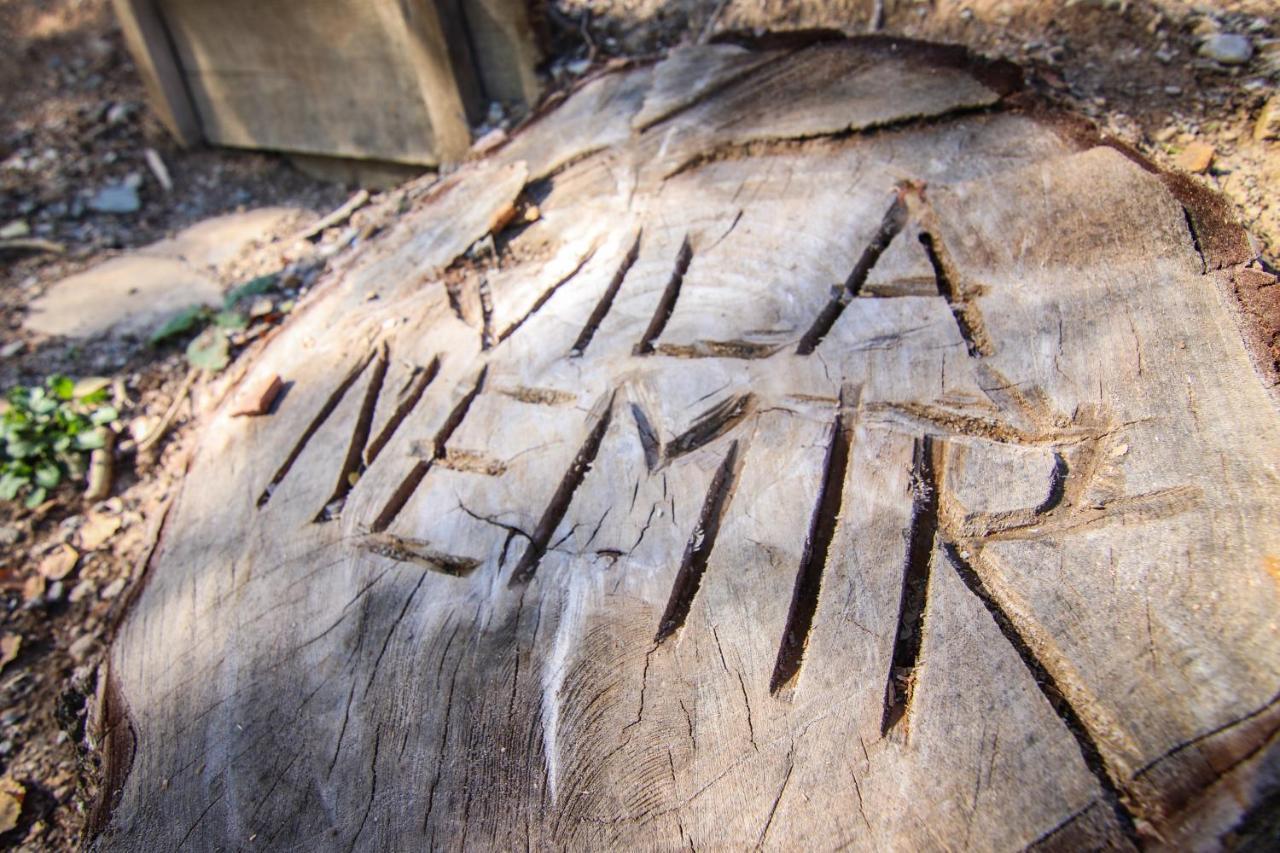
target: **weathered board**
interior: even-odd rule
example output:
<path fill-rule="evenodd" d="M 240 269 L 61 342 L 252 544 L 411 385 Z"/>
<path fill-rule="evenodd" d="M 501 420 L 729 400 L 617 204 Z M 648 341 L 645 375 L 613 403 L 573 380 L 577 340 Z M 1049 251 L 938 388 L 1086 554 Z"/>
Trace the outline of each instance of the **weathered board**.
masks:
<path fill-rule="evenodd" d="M 191 145 L 203 139 L 221 145 L 430 165 L 461 160 L 470 146 L 468 119 L 480 120 L 493 100 L 517 109 L 531 106 L 538 97 L 538 45 L 522 0 L 310 0 L 304 3 L 287 0 L 114 0 L 118 17 L 158 115 L 180 142 Z"/>
<path fill-rule="evenodd" d="M 781 47 L 759 54 L 720 44 L 594 78 L 496 153 L 434 186 L 410 187 L 391 227 L 354 254 L 249 369 L 246 384 L 278 372 L 290 388 L 271 416 L 232 419 L 230 403 L 209 422 L 103 678 L 99 718 L 109 774 L 95 843 L 101 849 L 676 849 L 1063 849 L 1211 845 L 1275 795 L 1280 757 L 1280 422 L 1273 374 L 1252 360 L 1233 289 L 1250 258 L 1212 201 L 1065 120 L 1008 97 L 1007 75 L 920 44 L 866 40 Z M 491 260 L 462 257 L 525 191 L 542 218 L 507 227 Z"/>

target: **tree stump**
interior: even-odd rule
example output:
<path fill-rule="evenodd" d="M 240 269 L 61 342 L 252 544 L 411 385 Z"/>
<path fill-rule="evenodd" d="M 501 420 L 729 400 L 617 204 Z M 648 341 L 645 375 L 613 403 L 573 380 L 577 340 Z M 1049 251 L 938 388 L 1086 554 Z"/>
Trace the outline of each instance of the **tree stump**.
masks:
<path fill-rule="evenodd" d="M 247 370 L 246 386 L 278 373 L 288 385 L 271 416 L 234 419 L 230 400 L 208 423 L 102 679 L 101 721 L 109 783 L 97 814 L 101 849 L 798 849 L 1083 849 L 1195 845 L 1250 831 L 1276 792 L 1280 719 L 1280 412 L 1257 298 L 1273 286 L 1218 200 L 1014 91 L 1010 70 L 925 44 L 876 39 L 681 48 L 657 64 L 621 66 L 595 76 L 489 156 L 437 182 L 409 186 L 392 225 L 347 258 Z M 496 228 L 493 254 L 466 252 Z"/>

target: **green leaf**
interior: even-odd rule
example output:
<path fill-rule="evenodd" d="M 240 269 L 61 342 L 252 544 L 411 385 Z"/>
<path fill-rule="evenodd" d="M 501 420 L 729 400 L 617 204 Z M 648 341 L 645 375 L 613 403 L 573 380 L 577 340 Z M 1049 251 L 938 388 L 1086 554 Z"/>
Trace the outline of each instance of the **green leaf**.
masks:
<path fill-rule="evenodd" d="M 0 476 L 0 499 L 7 500 L 13 500 L 21 489 L 30 482 L 30 478 L 11 472 L 7 472 L 2 476 Z"/>
<path fill-rule="evenodd" d="M 191 366 L 212 372 L 221 371 L 229 362 L 229 343 L 225 330 L 211 326 L 191 341 L 186 351 L 187 360 Z"/>
<path fill-rule="evenodd" d="M 171 338 L 192 330 L 196 325 L 208 318 L 209 310 L 205 305 L 188 307 L 171 318 L 152 334 L 149 340 L 152 345 L 157 345 Z"/>
<path fill-rule="evenodd" d="M 26 507 L 33 510 L 46 500 L 47 493 L 47 489 L 43 487 L 36 487 L 30 493 L 24 502 Z"/>
<path fill-rule="evenodd" d="M 213 321 L 218 327 L 229 329 L 242 329 L 248 326 L 248 319 L 237 311 L 229 310 L 225 310 L 216 314 Z"/>
<path fill-rule="evenodd" d="M 50 376 L 46 381 L 46 384 L 55 397 L 61 400 L 72 400 L 75 390 L 75 382 L 68 377 L 61 375 Z"/>
<path fill-rule="evenodd" d="M 116 408 L 109 406 L 105 406 L 96 410 L 91 414 L 90 419 L 91 423 L 98 426 L 104 425 L 116 420 L 119 418 L 119 413 Z"/>
<path fill-rule="evenodd" d="M 105 446 L 105 431 L 101 428 L 91 430 L 80 433 L 75 436 L 75 443 L 76 447 L 82 450 L 94 450 Z"/>
<path fill-rule="evenodd" d="M 62 472 L 56 464 L 46 462 L 37 466 L 34 473 L 34 479 L 36 484 L 41 487 L 48 488 L 54 488 L 61 482 L 62 476 Z"/>
<path fill-rule="evenodd" d="M 34 442 L 19 437 L 10 439 L 6 445 L 6 455 L 12 459 L 19 460 L 28 458 L 37 454 L 38 448 Z"/>
<path fill-rule="evenodd" d="M 58 409 L 58 401 L 42 395 L 38 399 L 33 395 L 30 411 L 37 415 L 47 415 L 52 413 Z"/>
<path fill-rule="evenodd" d="M 277 286 L 278 276 L 273 273 L 255 278 L 229 292 L 226 296 L 224 302 L 224 308 L 229 309 L 234 308 L 237 302 L 246 297 L 259 295 L 269 292 Z"/>

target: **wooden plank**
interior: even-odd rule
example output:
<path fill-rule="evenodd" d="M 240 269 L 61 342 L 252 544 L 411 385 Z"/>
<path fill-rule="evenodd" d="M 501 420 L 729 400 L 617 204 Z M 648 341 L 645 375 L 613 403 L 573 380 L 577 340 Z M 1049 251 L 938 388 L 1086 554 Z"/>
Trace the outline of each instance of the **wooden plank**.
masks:
<path fill-rule="evenodd" d="M 459 10 L 464 20 L 476 72 L 485 98 L 512 107 L 527 109 L 537 102 L 542 87 L 535 70 L 542 59 L 539 43 L 530 20 L 529 4 L 521 0 L 459 0 Z"/>
<path fill-rule="evenodd" d="M 430 165 L 464 154 L 469 140 L 465 116 L 434 7 L 425 2 L 364 4 L 345 0 L 325 0 L 304 5 L 254 3 L 249 0 L 212 4 L 198 0 L 160 0 L 159 9 L 167 24 L 196 109 L 210 141 L 228 146 L 266 148 L 336 156 L 363 157 Z"/>
<path fill-rule="evenodd" d="M 1280 692 L 1275 528 L 1259 521 L 1280 514 L 1280 409 L 1237 329 L 1236 308 L 1199 258 L 1180 203 L 1155 174 L 1035 112 L 1003 104 L 985 80 L 921 47 L 857 41 L 819 44 L 755 65 L 732 50 L 684 51 L 671 64 L 596 78 L 498 152 L 432 187 L 413 186 L 403 215 L 338 270 L 264 352 L 246 382 L 274 373 L 292 385 L 269 418 L 212 417 L 137 601 L 113 649 L 109 690 L 118 731 L 107 760 L 123 783 L 98 847 L 235 847 L 454 848 L 1109 849 L 1212 847 L 1276 791 Z M 467 252 L 530 181 L 538 181 L 540 220 L 507 225 L 488 252 Z"/>
<path fill-rule="evenodd" d="M 151 106 L 164 126 L 182 146 L 196 145 L 204 139 L 201 126 L 180 66 L 174 54 L 173 42 L 154 0 L 113 0 L 113 6 L 128 48 L 143 80 Z"/>

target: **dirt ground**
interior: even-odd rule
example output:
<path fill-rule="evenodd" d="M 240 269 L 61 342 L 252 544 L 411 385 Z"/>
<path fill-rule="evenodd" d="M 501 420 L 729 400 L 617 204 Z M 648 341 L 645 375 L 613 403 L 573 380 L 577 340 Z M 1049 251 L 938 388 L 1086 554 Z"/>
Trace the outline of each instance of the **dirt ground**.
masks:
<path fill-rule="evenodd" d="M 25 794 L 15 828 L 0 835 L 0 845 L 61 850 L 77 846 L 97 785 L 95 754 L 84 721 L 104 648 L 145 562 L 152 531 L 183 472 L 196 417 L 223 388 L 216 379 L 186 386 L 187 367 L 179 349 L 120 336 L 78 342 L 35 335 L 22 326 L 29 304 L 57 280 L 217 214 L 275 204 L 321 214 L 341 204 L 353 189 L 308 178 L 278 155 L 175 147 L 146 108 L 142 89 L 106 0 L 0 0 L 0 227 L 22 221 L 32 236 L 62 243 L 65 254 L 0 252 L 0 390 L 56 373 L 117 379 L 123 422 L 153 424 L 172 409 L 172 428 L 154 450 L 142 453 L 126 436 L 119 450 L 112 498 L 90 505 L 68 487 L 34 511 L 0 503 L 0 634 L 22 637 L 17 657 L 0 668 L 0 780 L 14 780 Z M 1197 178 L 1226 194 L 1256 237 L 1264 264 L 1280 266 L 1280 140 L 1254 139 L 1259 114 L 1280 80 L 1280 16 L 1273 0 L 1043 0 L 883 0 L 883 18 L 873 26 L 874 0 L 555 0 L 543 15 L 554 38 L 549 69 L 560 83 L 581 72 L 585 59 L 651 55 L 684 39 L 706 38 L 730 30 L 830 28 L 852 33 L 877 32 L 955 42 L 1026 66 L 1031 87 L 1048 100 L 1087 114 L 1113 134 L 1171 169 L 1198 143 L 1213 148 L 1212 160 Z M 256 274 L 311 262 L 286 241 L 276 240 L 223 264 L 218 275 L 228 288 Z M 95 213 L 87 203 L 100 188 L 126 181 L 138 183 L 140 209 L 126 215 Z M 1245 65 L 1226 65 L 1199 54 L 1206 39 L 1222 33 L 1246 36 L 1254 53 Z M 172 175 L 173 189 L 165 191 L 145 159 L 152 148 Z M 49 568 L 67 545 L 79 557 L 64 577 Z M 0 821 L 4 815 L 4 788 L 0 783 Z"/>

